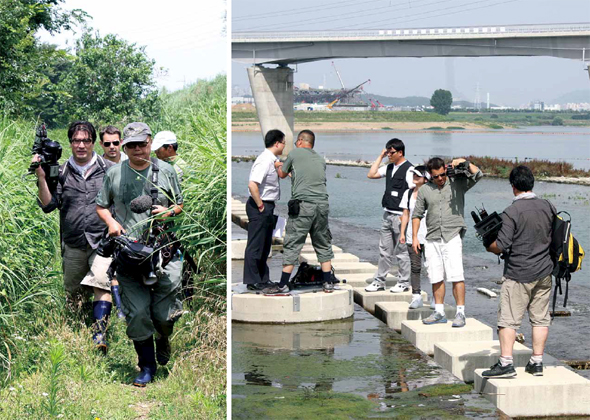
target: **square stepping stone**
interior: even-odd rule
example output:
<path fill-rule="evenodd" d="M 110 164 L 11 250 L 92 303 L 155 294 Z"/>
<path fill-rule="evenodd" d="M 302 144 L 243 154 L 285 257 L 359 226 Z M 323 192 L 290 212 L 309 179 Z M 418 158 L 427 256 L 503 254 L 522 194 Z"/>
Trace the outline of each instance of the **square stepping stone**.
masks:
<path fill-rule="evenodd" d="M 430 303 L 425 303 L 421 308 L 413 309 L 409 309 L 409 302 L 405 301 L 400 301 L 396 302 L 378 302 L 375 306 L 375 317 L 379 318 L 391 328 L 401 333 L 401 325 L 404 320 L 420 320 L 429 316 L 433 311 L 430 307 Z M 445 305 L 445 312 L 448 319 L 452 319 L 455 315 L 456 311 L 456 307 L 449 305 Z"/>
<path fill-rule="evenodd" d="M 443 342 L 435 343 L 434 348 L 434 358 L 435 362 L 465 382 L 474 382 L 474 370 L 483 368 L 487 369 L 498 361 L 500 354 L 500 345 L 498 340 L 493 340 L 489 341 L 451 342 Z M 531 349 L 517 342 L 513 348 L 513 356 L 515 366 L 525 366 L 528 362 L 532 353 Z M 545 354 L 544 359 L 545 365 L 556 362 L 554 358 L 549 357 Z"/>
<path fill-rule="evenodd" d="M 371 284 L 373 280 L 374 273 L 358 273 L 354 274 L 350 274 L 336 275 L 340 280 L 345 279 L 347 284 L 353 287 L 360 287 L 364 288 Z M 386 278 L 386 288 L 388 289 L 393 286 L 397 283 L 397 277 L 390 276 Z"/>
<path fill-rule="evenodd" d="M 494 338 L 492 328 L 473 318 L 466 318 L 466 326 L 459 328 L 452 328 L 452 319 L 444 324 L 437 324 L 427 325 L 423 324 L 422 320 L 409 320 L 403 321 L 401 330 L 402 336 L 425 354 L 430 355 L 434 355 L 434 344 L 439 342 L 460 341 L 470 342 L 471 341 L 490 341 Z"/>
<path fill-rule="evenodd" d="M 412 299 L 412 295 L 411 291 L 400 293 L 392 293 L 388 290 L 375 292 L 367 292 L 364 287 L 354 287 L 354 301 L 361 306 L 367 311 L 373 315 L 375 312 L 375 305 L 380 302 L 405 302 L 410 303 Z M 422 296 L 424 300 L 427 299 L 427 294 L 422 290 Z"/>
<path fill-rule="evenodd" d="M 512 417 L 579 416 L 590 416 L 590 380 L 585 378 L 562 366 L 549 366 L 544 369 L 544 375 L 540 377 L 526 373 L 523 367 L 516 367 L 517 376 L 513 378 L 483 378 L 480 374 L 486 369 L 476 369 L 475 374 L 475 391 L 480 393 L 507 415 Z"/>
<path fill-rule="evenodd" d="M 348 253 L 338 253 L 334 255 L 334 259 L 332 259 L 332 264 L 336 264 L 340 263 L 349 262 L 355 263 L 360 261 L 358 257 L 352 254 Z M 300 262 L 305 261 L 311 265 L 318 265 L 320 264 L 314 251 L 311 253 L 301 253 L 299 258 Z"/>
<path fill-rule="evenodd" d="M 315 251 L 312 245 L 310 244 L 305 244 L 303 247 L 301 252 L 302 254 L 313 253 L 315 254 Z M 343 251 L 340 247 L 333 245 L 332 248 L 333 253 L 335 254 L 342 253 Z"/>
<path fill-rule="evenodd" d="M 335 272 L 336 276 L 342 275 L 353 274 L 367 273 L 371 276 L 378 268 L 372 264 L 365 262 L 339 262 L 335 261 L 333 265 Z"/>

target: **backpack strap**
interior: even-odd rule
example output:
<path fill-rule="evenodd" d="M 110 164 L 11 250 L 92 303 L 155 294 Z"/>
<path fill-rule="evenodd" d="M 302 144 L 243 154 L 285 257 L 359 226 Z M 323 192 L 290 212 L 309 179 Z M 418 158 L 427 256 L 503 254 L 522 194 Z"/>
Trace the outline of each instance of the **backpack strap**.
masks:
<path fill-rule="evenodd" d="M 416 188 L 413 188 L 408 190 L 408 195 L 407 208 L 409 211 L 410 207 L 410 201 L 412 196 L 415 189 Z"/>
<path fill-rule="evenodd" d="M 151 183 L 150 188 L 150 193 L 152 200 L 152 205 L 158 205 L 158 183 L 159 167 L 156 158 L 152 157 L 150 159 L 152 163 Z"/>

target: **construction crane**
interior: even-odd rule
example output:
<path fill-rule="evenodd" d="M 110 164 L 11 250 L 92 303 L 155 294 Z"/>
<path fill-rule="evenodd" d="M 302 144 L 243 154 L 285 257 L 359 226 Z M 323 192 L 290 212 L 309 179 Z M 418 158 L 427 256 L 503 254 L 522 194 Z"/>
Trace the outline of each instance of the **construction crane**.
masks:
<path fill-rule="evenodd" d="M 337 76 L 341 84 L 342 88 L 342 90 L 345 90 L 345 86 L 337 69 L 335 65 L 334 61 L 332 61 L 332 66 L 333 66 Z"/>
<path fill-rule="evenodd" d="M 373 111 L 377 109 L 377 106 L 373 100 L 374 99 L 369 98 L 369 100 L 371 104 L 371 110 L 373 110 Z"/>
<path fill-rule="evenodd" d="M 354 87 L 354 88 L 347 91 L 340 95 L 334 100 L 329 104 L 327 106 L 328 109 L 332 109 L 332 108 L 337 102 L 346 97 L 351 93 L 355 91 L 362 86 L 367 83 L 371 81 L 369 79 Z"/>

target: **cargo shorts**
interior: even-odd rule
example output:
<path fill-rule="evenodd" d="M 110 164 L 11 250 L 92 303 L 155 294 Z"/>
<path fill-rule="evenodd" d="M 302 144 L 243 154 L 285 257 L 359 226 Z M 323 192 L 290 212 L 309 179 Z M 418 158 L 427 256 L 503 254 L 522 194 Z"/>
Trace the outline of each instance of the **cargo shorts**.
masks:
<path fill-rule="evenodd" d="M 127 334 L 130 339 L 136 341 L 146 340 L 156 332 L 162 333 L 162 328 L 171 330 L 173 323 L 183 314 L 182 303 L 180 299 L 182 286 L 181 281 L 182 262 L 178 253 L 164 269 L 164 273 L 153 286 L 146 286 L 142 282 L 127 276 L 117 273 L 117 279 L 120 285 L 120 293 L 127 324 Z"/>
<path fill-rule="evenodd" d="M 314 203 L 302 201 L 300 204 L 300 212 L 298 216 L 289 216 L 286 226 L 286 231 L 283 249 L 284 253 L 283 258 L 283 266 L 290 265 L 295 265 L 298 261 L 300 253 L 305 243 L 306 238 L 309 233 L 313 247 L 320 263 L 331 261 L 334 257 L 331 244 L 332 236 L 328 225 L 329 203 Z"/>
<path fill-rule="evenodd" d="M 63 278 L 65 291 L 69 295 L 84 292 L 84 286 L 110 291 L 110 283 L 106 273 L 111 263 L 112 259 L 99 256 L 96 251 L 89 246 L 85 249 L 80 249 L 71 247 L 62 243 L 62 257 L 63 259 L 62 266 L 64 274 Z"/>
<path fill-rule="evenodd" d="M 530 323 L 534 327 L 546 327 L 550 325 L 551 321 L 549 309 L 552 281 L 551 275 L 541 279 L 527 283 L 522 283 L 509 279 L 505 278 L 502 284 L 500 295 L 498 314 L 498 327 L 509 328 L 517 330 L 520 326 L 525 313 L 528 311 Z"/>

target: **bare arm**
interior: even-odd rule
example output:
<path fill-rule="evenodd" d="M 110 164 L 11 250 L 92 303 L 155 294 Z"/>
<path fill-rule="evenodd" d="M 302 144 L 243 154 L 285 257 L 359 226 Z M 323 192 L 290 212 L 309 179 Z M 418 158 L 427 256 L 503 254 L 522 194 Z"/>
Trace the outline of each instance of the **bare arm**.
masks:
<path fill-rule="evenodd" d="M 493 243 L 489 245 L 486 249 L 487 251 L 493 253 L 497 255 L 499 255 L 503 252 L 502 251 L 497 245 L 496 241 L 493 242 Z"/>
<path fill-rule="evenodd" d="M 399 242 L 403 244 L 407 243 L 406 242 L 406 233 L 407 227 L 409 220 L 409 211 L 408 209 L 404 209 L 401 218 L 401 229 Z"/>
<path fill-rule="evenodd" d="M 159 205 L 156 205 L 152 206 L 152 214 L 155 215 L 162 213 L 162 217 L 166 218 L 167 217 L 172 217 L 172 215 L 170 215 L 171 210 L 175 211 L 174 212 L 174 216 L 178 215 L 179 214 L 183 211 L 183 205 L 185 204 L 175 204 L 171 207 L 167 207 Z"/>
<path fill-rule="evenodd" d="M 264 204 L 260 197 L 259 186 L 256 182 L 252 181 L 250 181 L 248 185 L 248 186 L 251 196 L 255 202 L 260 212 L 264 211 Z"/>
<path fill-rule="evenodd" d="M 470 161 L 469 168 L 470 173 L 474 174 L 478 172 L 479 170 L 479 168 L 472 163 Z M 460 163 L 466 161 L 466 159 L 462 158 L 456 158 L 458 159 L 453 159 L 452 164 L 453 168 L 454 167 Z"/>
<path fill-rule="evenodd" d="M 43 206 L 47 206 L 51 202 L 52 196 L 49 190 L 48 185 L 46 179 L 46 175 L 44 171 L 40 165 L 35 169 L 35 173 L 38 179 L 38 196 L 39 200 Z M 40 162 L 40 158 L 38 155 L 34 155 L 32 159 L 32 163 L 35 162 Z"/>
<path fill-rule="evenodd" d="M 383 149 L 381 153 L 378 158 L 374 161 L 367 175 L 368 179 L 377 179 L 381 178 L 381 176 L 378 172 L 380 166 L 382 161 L 386 155 L 387 153 L 387 149 Z"/>
<path fill-rule="evenodd" d="M 279 178 L 283 179 L 287 177 L 290 174 L 282 171 L 283 163 L 283 162 L 278 161 L 274 163 L 275 167 L 275 168 L 279 177 Z"/>
<path fill-rule="evenodd" d="M 413 231 L 412 240 L 412 247 L 414 251 L 414 252 L 418 254 L 420 249 L 421 249 L 421 246 L 418 239 L 418 232 L 420 227 L 421 219 L 419 218 L 413 218 L 412 221 L 412 227 Z"/>
<path fill-rule="evenodd" d="M 112 216 L 110 210 L 97 205 L 97 213 L 100 219 L 106 224 L 108 228 L 108 232 L 109 236 L 119 236 L 125 232 L 123 228 Z"/>

